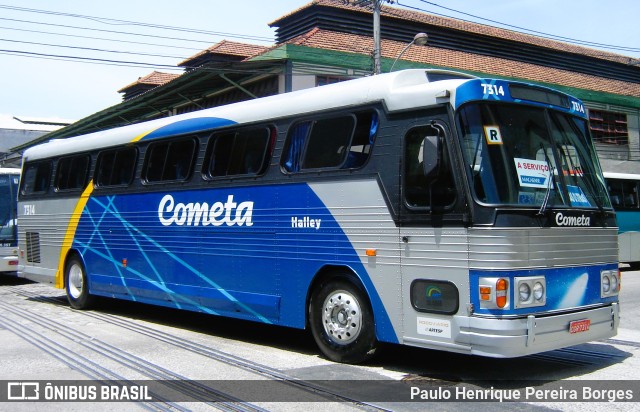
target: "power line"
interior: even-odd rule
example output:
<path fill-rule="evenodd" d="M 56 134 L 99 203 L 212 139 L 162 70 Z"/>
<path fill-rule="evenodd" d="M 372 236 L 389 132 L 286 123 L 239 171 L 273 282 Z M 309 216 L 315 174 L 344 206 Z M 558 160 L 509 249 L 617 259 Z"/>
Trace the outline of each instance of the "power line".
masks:
<path fill-rule="evenodd" d="M 31 52 L 18 50 L 0 49 L 0 54 L 19 55 L 29 57 L 35 57 L 54 60 L 76 61 L 107 64 L 108 65 L 119 65 L 133 67 L 147 67 L 160 68 L 168 70 L 183 70 L 184 68 L 173 65 L 161 64 L 155 64 L 144 62 L 125 61 L 108 59 L 93 58 L 77 56 L 63 55 L 44 53 Z"/>
<path fill-rule="evenodd" d="M 110 66 L 133 67 L 162 70 L 183 71 L 187 70 L 212 71 L 216 72 L 222 69 L 226 72 L 231 73 L 264 74 L 273 74 L 273 70 L 269 68 L 261 69 L 252 68 L 246 69 L 226 66 L 221 68 L 202 66 L 180 66 L 142 61 L 116 60 L 112 59 L 92 58 L 82 56 L 64 55 L 48 53 L 35 52 L 20 50 L 0 49 L 0 54 L 18 57 L 35 58 L 44 60 L 65 61 L 75 63 L 92 64 Z M 309 57 L 325 57 L 324 51 L 320 50 L 309 50 L 301 53 Z M 336 75 L 335 70 L 330 69 L 326 71 L 316 69 L 311 72 L 316 75 Z M 220 59 L 219 63 L 228 63 L 228 60 Z M 216 63 L 216 60 L 210 60 L 209 63 Z"/>
<path fill-rule="evenodd" d="M 134 36 L 154 38 L 168 40 L 174 40 L 191 42 L 211 44 L 211 41 L 188 39 L 165 36 L 146 34 L 141 33 L 127 32 L 112 30 L 101 29 L 77 26 L 49 23 L 17 19 L 7 18 L 1 18 L 0 16 L 0 20 L 32 24 L 49 26 L 54 27 L 68 28 L 82 30 L 102 32 L 117 34 L 121 34 Z"/>
<path fill-rule="evenodd" d="M 183 60 L 187 57 L 181 56 L 162 55 L 149 53 L 139 52 L 133 52 L 117 50 L 112 50 L 96 48 L 85 47 L 44 43 L 25 41 L 21 40 L 7 39 L 0 38 L 0 41 L 33 45 L 42 46 L 64 48 L 79 50 L 123 54 L 137 55 L 146 56 L 179 59 Z"/>
<path fill-rule="evenodd" d="M 261 36 L 245 35 L 233 33 L 221 32 L 200 29 L 188 28 L 150 23 L 124 20 L 94 16 L 85 15 L 47 10 L 26 8 L 22 7 L 6 5 L 0 5 L 0 9 L 4 9 L 25 12 L 61 16 L 91 20 L 105 24 L 118 25 L 129 25 L 150 28 L 209 35 L 249 39 L 264 42 L 273 42 L 272 38 Z"/>
<path fill-rule="evenodd" d="M 540 37 L 546 38 L 552 40 L 560 40 L 565 42 L 579 45 L 595 47 L 621 51 L 633 52 L 635 53 L 640 52 L 640 48 L 612 45 L 571 38 L 539 31 L 505 23 L 465 12 L 440 5 L 431 1 L 423 0 L 417 0 L 423 3 L 477 19 L 510 28 L 525 31 L 530 33 L 534 33 Z M 476 22 L 453 17 L 445 14 L 438 13 L 418 7 L 402 4 L 398 1 L 398 5 L 411 9 L 429 13 L 443 17 L 452 18 L 475 24 Z"/>
<path fill-rule="evenodd" d="M 118 39 L 114 39 L 99 37 L 85 36 L 74 34 L 69 34 L 35 30 L 23 29 L 8 27 L 4 27 L 0 26 L 0 30 L 6 30 L 17 31 L 21 32 L 42 34 L 58 36 L 69 37 L 93 40 L 97 40 L 102 41 L 123 43 L 150 46 L 179 49 L 187 50 L 200 51 L 202 50 L 202 48 L 178 46 L 164 44 L 141 42 L 122 40 Z"/>

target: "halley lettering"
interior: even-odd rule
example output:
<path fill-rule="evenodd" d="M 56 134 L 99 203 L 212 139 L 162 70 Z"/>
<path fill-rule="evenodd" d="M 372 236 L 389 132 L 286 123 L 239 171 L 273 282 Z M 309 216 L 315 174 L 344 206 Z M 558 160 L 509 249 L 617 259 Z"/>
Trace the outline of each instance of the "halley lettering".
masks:
<path fill-rule="evenodd" d="M 319 231 L 321 224 L 321 219 L 313 219 L 308 216 L 303 217 L 291 217 L 291 228 L 314 228 Z"/>
<path fill-rule="evenodd" d="M 557 226 L 591 226 L 590 217 L 582 215 L 580 216 L 565 216 L 561 213 L 557 213 L 555 218 Z"/>
<path fill-rule="evenodd" d="M 253 202 L 249 201 L 238 203 L 234 202 L 234 195 L 228 195 L 226 202 L 215 202 L 210 206 L 207 202 L 197 203 L 175 203 L 173 196 L 167 193 L 161 200 L 158 207 L 158 216 L 162 225 L 167 226 L 174 224 L 180 226 L 209 226 L 207 225 L 220 226 L 224 224 L 228 226 L 253 226 L 252 222 Z"/>

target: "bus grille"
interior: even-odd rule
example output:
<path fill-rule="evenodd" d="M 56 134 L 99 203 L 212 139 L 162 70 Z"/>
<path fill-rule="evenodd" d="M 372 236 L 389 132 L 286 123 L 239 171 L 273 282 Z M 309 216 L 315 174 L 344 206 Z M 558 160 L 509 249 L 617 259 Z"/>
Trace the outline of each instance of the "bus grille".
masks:
<path fill-rule="evenodd" d="M 40 246 L 39 233 L 35 232 L 26 232 L 26 240 L 27 258 L 27 262 L 34 263 L 41 263 L 40 250 Z"/>

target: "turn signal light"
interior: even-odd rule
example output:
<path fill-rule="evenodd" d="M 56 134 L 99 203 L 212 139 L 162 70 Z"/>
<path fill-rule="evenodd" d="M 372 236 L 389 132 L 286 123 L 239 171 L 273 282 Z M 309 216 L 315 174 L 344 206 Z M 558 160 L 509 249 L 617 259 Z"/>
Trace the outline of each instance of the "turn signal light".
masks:
<path fill-rule="evenodd" d="M 478 288 L 480 308 L 485 309 L 509 309 L 511 306 L 511 293 L 510 289 L 511 285 L 510 279 L 506 277 L 480 277 L 478 283 Z"/>
<path fill-rule="evenodd" d="M 487 286 L 480 286 L 480 294 L 481 300 L 486 301 L 490 300 L 491 298 L 491 287 Z"/>
<path fill-rule="evenodd" d="M 496 304 L 499 308 L 503 308 L 506 306 L 507 302 L 508 280 L 501 278 L 496 282 Z"/>

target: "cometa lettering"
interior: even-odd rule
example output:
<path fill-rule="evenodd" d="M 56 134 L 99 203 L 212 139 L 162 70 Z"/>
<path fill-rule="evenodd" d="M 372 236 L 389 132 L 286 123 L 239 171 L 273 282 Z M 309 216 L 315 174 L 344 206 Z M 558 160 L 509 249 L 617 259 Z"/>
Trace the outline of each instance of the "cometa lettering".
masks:
<path fill-rule="evenodd" d="M 580 216 L 566 216 L 561 213 L 558 213 L 555 218 L 557 226 L 591 226 L 590 217 L 582 215 Z"/>
<path fill-rule="evenodd" d="M 238 204 L 234 200 L 233 195 L 228 195 L 226 202 L 219 201 L 210 205 L 206 202 L 198 203 L 176 203 L 172 195 L 168 194 L 161 199 L 158 208 L 158 217 L 162 225 L 167 226 L 174 224 L 178 226 L 219 226 L 223 225 L 232 226 L 236 225 L 241 226 L 252 226 L 253 202 L 249 201 L 242 202 Z"/>

